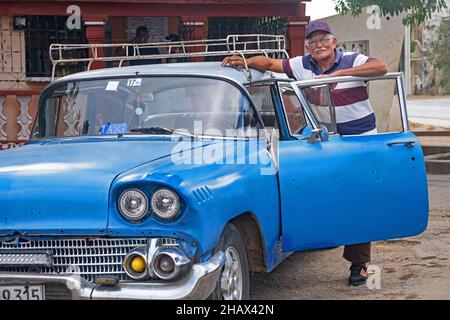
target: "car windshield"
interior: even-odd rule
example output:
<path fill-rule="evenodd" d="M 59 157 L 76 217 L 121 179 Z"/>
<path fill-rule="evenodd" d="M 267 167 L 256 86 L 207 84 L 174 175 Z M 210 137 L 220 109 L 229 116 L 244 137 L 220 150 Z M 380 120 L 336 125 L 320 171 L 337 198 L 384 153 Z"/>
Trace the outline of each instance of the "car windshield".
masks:
<path fill-rule="evenodd" d="M 38 116 L 32 132 L 32 139 L 55 137 L 120 134 L 155 134 L 186 133 L 197 135 L 226 136 L 255 136 L 259 125 L 254 111 L 248 98 L 239 88 L 224 80 L 219 79 L 182 76 L 184 77 L 149 77 L 75 81 L 62 84 L 44 93 Z"/>

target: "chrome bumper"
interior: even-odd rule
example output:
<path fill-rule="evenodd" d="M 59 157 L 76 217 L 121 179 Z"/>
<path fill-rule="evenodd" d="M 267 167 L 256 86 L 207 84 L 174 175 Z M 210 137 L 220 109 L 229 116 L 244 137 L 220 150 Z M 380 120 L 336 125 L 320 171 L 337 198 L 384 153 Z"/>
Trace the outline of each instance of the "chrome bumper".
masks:
<path fill-rule="evenodd" d="M 174 283 L 130 282 L 120 282 L 114 286 L 101 286 L 91 283 L 76 275 L 47 275 L 31 273 L 0 273 L 0 284 L 63 284 L 70 290 L 73 299 L 99 299 L 103 300 L 116 299 L 153 299 L 157 300 L 168 299 L 204 299 L 208 297 L 214 289 L 219 278 L 225 259 L 224 253 L 220 250 L 209 260 L 203 263 L 193 265 L 191 273 L 186 278 Z"/>

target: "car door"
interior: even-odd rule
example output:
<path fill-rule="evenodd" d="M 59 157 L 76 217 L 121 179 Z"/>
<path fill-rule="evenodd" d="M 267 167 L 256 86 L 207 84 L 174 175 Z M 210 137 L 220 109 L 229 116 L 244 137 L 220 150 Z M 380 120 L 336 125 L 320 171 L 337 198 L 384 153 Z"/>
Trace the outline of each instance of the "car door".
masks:
<path fill-rule="evenodd" d="M 319 141 L 309 138 L 310 134 L 308 127 L 298 134 L 292 134 L 291 138 L 279 142 L 279 175 L 281 207 L 283 252 L 322 248 L 417 235 L 425 229 L 428 221 L 428 199 L 426 173 L 422 150 L 418 139 L 408 129 L 402 82 L 399 74 L 385 76 L 398 84 L 397 94 L 400 99 L 403 130 L 392 132 L 368 135 L 341 136 L 337 134 L 332 134 Z M 313 129 L 317 129 L 319 121 L 315 117 L 303 92 L 305 82 L 294 82 L 284 88 L 291 88 L 297 94 L 299 106 L 303 107 Z"/>

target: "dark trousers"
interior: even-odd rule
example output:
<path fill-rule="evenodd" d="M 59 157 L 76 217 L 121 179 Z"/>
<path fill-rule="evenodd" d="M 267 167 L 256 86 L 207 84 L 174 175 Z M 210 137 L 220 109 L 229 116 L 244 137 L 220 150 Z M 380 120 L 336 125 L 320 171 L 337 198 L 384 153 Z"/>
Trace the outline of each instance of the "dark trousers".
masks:
<path fill-rule="evenodd" d="M 345 245 L 344 250 L 343 257 L 354 264 L 364 264 L 370 262 L 371 254 L 371 244 L 369 241 L 368 243 L 364 243 L 351 245 Z"/>

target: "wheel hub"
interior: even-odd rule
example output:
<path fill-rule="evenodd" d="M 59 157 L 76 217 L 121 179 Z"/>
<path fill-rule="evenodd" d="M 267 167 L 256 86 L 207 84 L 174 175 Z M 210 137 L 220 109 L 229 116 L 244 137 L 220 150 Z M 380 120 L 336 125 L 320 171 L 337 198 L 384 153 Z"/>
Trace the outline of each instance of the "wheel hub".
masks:
<path fill-rule="evenodd" d="M 221 280 L 221 289 L 222 295 L 225 300 L 238 300 L 242 299 L 243 283 L 242 269 L 242 265 L 238 254 L 236 249 L 232 247 L 228 247 L 225 252 L 225 260 L 224 269 L 222 273 Z"/>

